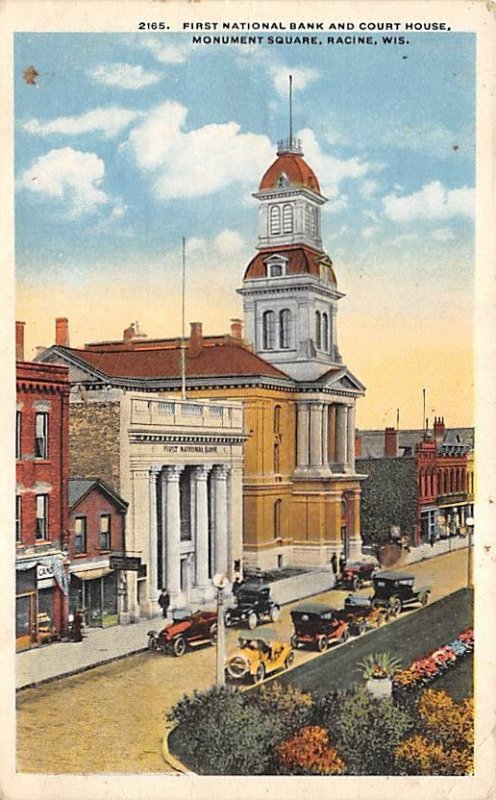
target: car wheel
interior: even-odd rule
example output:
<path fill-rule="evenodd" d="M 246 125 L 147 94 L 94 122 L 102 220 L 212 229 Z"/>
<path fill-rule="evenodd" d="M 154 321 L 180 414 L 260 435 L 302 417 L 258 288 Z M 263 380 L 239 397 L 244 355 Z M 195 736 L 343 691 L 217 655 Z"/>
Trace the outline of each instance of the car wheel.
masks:
<path fill-rule="evenodd" d="M 258 617 L 256 613 L 251 611 L 247 618 L 247 625 L 250 630 L 254 630 L 257 626 L 258 622 Z"/>
<path fill-rule="evenodd" d="M 396 596 L 390 597 L 389 605 L 389 609 L 391 616 L 398 617 L 402 609 L 402 603 L 400 598 Z"/>
<path fill-rule="evenodd" d="M 181 636 L 180 636 L 174 640 L 173 645 L 173 649 L 174 655 L 178 657 L 183 656 L 186 650 L 186 640 Z"/>
<path fill-rule="evenodd" d="M 350 634 L 349 629 L 350 628 L 346 627 L 343 632 L 341 637 L 341 641 L 345 643 L 348 639 Z"/>
<path fill-rule="evenodd" d="M 217 625 L 215 622 L 210 628 L 209 633 L 210 641 L 212 645 L 215 645 L 217 640 Z"/>
<path fill-rule="evenodd" d="M 320 652 L 323 652 L 327 650 L 328 646 L 328 641 L 327 637 L 322 635 L 318 637 L 317 643 L 317 647 Z"/>
<path fill-rule="evenodd" d="M 149 635 L 148 640 L 148 649 L 153 651 L 157 650 L 157 640 L 155 636 L 153 635 Z"/>
<path fill-rule="evenodd" d="M 419 597 L 420 602 L 423 607 L 424 607 L 428 604 L 429 600 L 429 593 L 427 592 L 423 592 Z"/>
<path fill-rule="evenodd" d="M 284 669 L 287 669 L 293 664 L 294 660 L 294 654 L 292 653 L 290 653 L 285 660 L 284 665 Z"/>
<path fill-rule="evenodd" d="M 295 633 L 294 635 L 292 635 L 290 642 L 292 647 L 296 650 L 299 646 L 299 642 L 298 638 Z"/>
<path fill-rule="evenodd" d="M 255 683 L 259 683 L 263 681 L 266 673 L 265 668 L 263 664 L 260 664 L 257 669 L 253 679 Z"/>
<path fill-rule="evenodd" d="M 224 622 L 226 627 L 230 627 L 230 626 L 232 623 L 232 618 L 231 614 L 229 610 L 228 609 L 225 613 L 224 618 Z"/>
<path fill-rule="evenodd" d="M 354 592 L 355 591 L 359 588 L 359 581 L 356 577 L 352 579 L 351 584 L 351 588 Z"/>
<path fill-rule="evenodd" d="M 269 614 L 271 622 L 275 622 L 279 619 L 281 611 L 279 605 L 275 604 L 271 607 L 270 612 L 270 614 Z"/>

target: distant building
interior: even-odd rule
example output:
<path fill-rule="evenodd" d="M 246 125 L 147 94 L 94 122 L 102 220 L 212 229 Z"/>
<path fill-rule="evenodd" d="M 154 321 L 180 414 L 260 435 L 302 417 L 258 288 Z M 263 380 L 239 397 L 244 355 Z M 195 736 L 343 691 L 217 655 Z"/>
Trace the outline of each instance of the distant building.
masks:
<path fill-rule="evenodd" d="M 466 520 L 473 515 L 474 487 L 474 428 L 445 429 L 444 418 L 435 418 L 433 429 L 429 431 L 418 429 L 400 430 L 390 427 L 383 430 L 362 430 L 357 433 L 356 447 L 358 469 L 369 475 L 362 487 L 362 530 L 365 541 L 382 541 L 390 537 L 391 529 L 399 526 L 402 535 L 414 542 L 430 541 L 466 532 Z"/>
<path fill-rule="evenodd" d="M 125 521 L 128 504 L 109 486 L 100 479 L 69 478 L 69 491 L 70 535 L 69 540 L 70 576 L 69 602 L 71 611 L 78 609 L 83 611 L 85 622 L 89 627 L 105 627 L 119 622 L 119 614 L 125 612 L 124 605 L 125 586 L 118 584 L 123 579 L 110 565 L 110 557 L 114 554 L 123 555 L 125 551 Z"/>
<path fill-rule="evenodd" d="M 18 322 L 16 326 L 16 476 L 15 519 L 16 561 L 16 645 L 18 649 L 26 649 L 47 640 L 48 628 L 60 635 L 67 630 L 68 602 L 68 516 L 67 493 L 68 467 L 68 421 L 69 387 L 67 367 L 24 362 L 24 323 Z"/>

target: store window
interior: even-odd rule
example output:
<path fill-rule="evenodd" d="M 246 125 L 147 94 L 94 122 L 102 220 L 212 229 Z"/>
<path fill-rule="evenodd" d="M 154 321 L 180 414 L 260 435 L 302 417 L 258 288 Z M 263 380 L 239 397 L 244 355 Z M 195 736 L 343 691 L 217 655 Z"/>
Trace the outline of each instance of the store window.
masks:
<path fill-rule="evenodd" d="M 15 520 L 16 538 L 16 543 L 22 543 L 22 499 L 20 495 L 17 495 L 16 498 Z"/>
<path fill-rule="evenodd" d="M 48 539 L 48 495 L 44 494 L 36 495 L 36 540 L 44 540 Z"/>
<path fill-rule="evenodd" d="M 48 459 L 48 413 L 44 412 L 36 413 L 35 420 L 35 458 Z"/>
<path fill-rule="evenodd" d="M 102 550 L 109 551 L 111 548 L 111 514 L 101 514 L 99 522 L 99 549 Z"/>
<path fill-rule="evenodd" d="M 74 541 L 74 547 L 75 553 L 87 553 L 87 522 L 85 516 L 80 516 L 75 518 Z"/>

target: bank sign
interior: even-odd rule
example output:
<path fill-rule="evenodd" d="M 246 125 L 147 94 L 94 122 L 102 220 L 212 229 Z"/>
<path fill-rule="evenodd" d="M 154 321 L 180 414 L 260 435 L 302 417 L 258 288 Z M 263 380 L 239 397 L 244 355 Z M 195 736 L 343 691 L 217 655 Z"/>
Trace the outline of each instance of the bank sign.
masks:
<path fill-rule="evenodd" d="M 190 445 L 184 444 L 180 444 L 176 445 L 163 445 L 163 452 L 171 454 L 226 454 L 227 448 L 214 445 L 199 445 L 194 444 Z"/>

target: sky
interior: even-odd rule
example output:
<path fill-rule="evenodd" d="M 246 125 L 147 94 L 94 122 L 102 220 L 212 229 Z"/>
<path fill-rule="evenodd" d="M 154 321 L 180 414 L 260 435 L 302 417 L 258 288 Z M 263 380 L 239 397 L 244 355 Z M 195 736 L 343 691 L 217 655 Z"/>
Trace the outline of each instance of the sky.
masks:
<path fill-rule="evenodd" d="M 422 390 L 426 388 L 427 416 L 442 415 L 450 426 L 473 424 L 472 321 L 473 312 L 475 151 L 475 36 L 467 33 L 410 34 L 408 45 L 346 46 L 222 45 L 192 44 L 189 34 L 163 32 L 159 34 L 15 34 L 16 238 L 17 319 L 26 321 L 26 358 L 34 357 L 36 346 L 53 344 L 55 316 L 68 316 L 72 346 L 120 337 L 132 320 L 151 337 L 180 334 L 181 240 L 185 235 L 187 269 L 186 320 L 202 321 L 205 334 L 228 332 L 230 318 L 243 315 L 237 290 L 258 242 L 258 208 L 252 194 L 275 157 L 277 140 L 288 136 L 288 75 L 293 74 L 293 129 L 302 141 L 305 160 L 312 167 L 328 200 L 322 212 L 323 243 L 334 264 L 340 290 L 347 295 L 339 303 L 338 342 L 346 365 L 367 386 L 367 396 L 359 401 L 357 423 L 362 428 L 394 425 L 399 408 L 401 428 L 422 426 Z M 23 81 L 23 71 L 32 64 L 38 73 L 34 86 Z"/>

